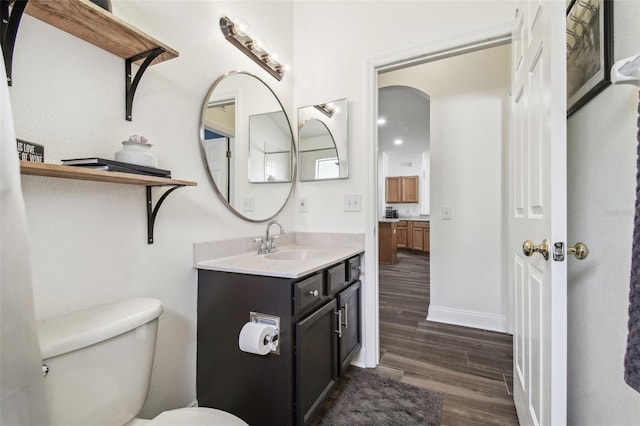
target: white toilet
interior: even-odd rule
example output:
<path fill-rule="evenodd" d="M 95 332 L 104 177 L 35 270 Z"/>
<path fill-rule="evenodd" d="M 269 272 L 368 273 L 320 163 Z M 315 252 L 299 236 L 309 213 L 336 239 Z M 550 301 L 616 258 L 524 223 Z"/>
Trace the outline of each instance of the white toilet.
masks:
<path fill-rule="evenodd" d="M 208 408 L 185 408 L 166 411 L 150 421 L 136 418 L 146 399 L 149 387 L 157 335 L 158 318 L 163 309 L 161 301 L 151 298 L 135 298 L 62 315 L 38 322 L 38 332 L 44 367 L 48 369 L 44 381 L 49 417 L 51 426 L 97 425 L 120 426 L 138 426 L 221 425 L 226 426 L 247 425 L 244 421 L 224 411 Z"/>

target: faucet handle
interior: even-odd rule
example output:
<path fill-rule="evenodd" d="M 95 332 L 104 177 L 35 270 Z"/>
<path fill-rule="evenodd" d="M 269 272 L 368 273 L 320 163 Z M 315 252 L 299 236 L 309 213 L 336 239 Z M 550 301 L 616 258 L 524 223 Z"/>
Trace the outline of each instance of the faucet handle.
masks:
<path fill-rule="evenodd" d="M 277 235 L 272 235 L 267 238 L 266 245 L 266 251 L 270 253 L 276 251 L 276 247 L 277 248 L 275 240 L 280 237 Z"/>
<path fill-rule="evenodd" d="M 265 237 L 256 237 L 255 236 L 254 241 L 260 244 L 258 250 L 258 254 L 263 254 L 267 253 L 267 247 L 268 243 L 266 238 L 265 240 Z"/>

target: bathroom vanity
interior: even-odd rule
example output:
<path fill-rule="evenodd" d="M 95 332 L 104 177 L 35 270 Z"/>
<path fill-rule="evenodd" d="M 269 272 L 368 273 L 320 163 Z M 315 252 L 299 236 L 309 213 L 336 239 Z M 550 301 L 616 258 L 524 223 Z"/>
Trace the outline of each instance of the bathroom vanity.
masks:
<path fill-rule="evenodd" d="M 320 407 L 338 378 L 359 351 L 361 345 L 360 268 L 360 248 L 313 248 L 296 246 L 267 255 L 246 254 L 208 262 L 195 262 L 198 269 L 197 394 L 199 406 L 214 407 L 232 413 L 252 425 L 303 425 L 308 423 Z M 241 329 L 250 319 L 251 312 L 279 317 L 279 354 L 259 355 L 240 351 L 238 341 Z"/>

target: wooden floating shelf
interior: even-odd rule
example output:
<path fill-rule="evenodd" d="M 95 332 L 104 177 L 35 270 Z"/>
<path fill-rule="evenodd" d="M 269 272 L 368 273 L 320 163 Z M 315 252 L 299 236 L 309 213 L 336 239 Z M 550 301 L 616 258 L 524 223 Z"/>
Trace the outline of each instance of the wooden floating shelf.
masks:
<path fill-rule="evenodd" d="M 84 167 L 58 165 L 54 164 L 20 161 L 20 166 L 21 174 L 39 176 L 94 181 L 146 186 L 147 233 L 148 231 L 147 240 L 148 244 L 153 244 L 154 240 L 154 227 L 157 214 L 161 205 L 170 193 L 179 188 L 186 186 L 197 186 L 196 182 L 180 180 L 144 175 L 97 170 Z M 168 190 L 161 195 L 154 207 L 152 197 L 152 187 L 171 186 Z"/>
<path fill-rule="evenodd" d="M 46 163 L 41 163 L 24 161 L 20 161 L 20 165 L 21 173 L 27 175 L 43 176 L 72 179 L 137 185 L 150 186 L 197 186 L 196 182 L 144 175 L 127 173 L 96 170 L 84 167 L 68 166 Z"/>
<path fill-rule="evenodd" d="M 165 51 L 155 59 L 150 65 L 156 64 L 176 57 L 180 54 L 174 49 L 142 32 L 105 10 L 87 0 L 29 0 L 24 12 L 38 19 L 73 35 L 124 59 L 127 59 L 159 47 Z"/>

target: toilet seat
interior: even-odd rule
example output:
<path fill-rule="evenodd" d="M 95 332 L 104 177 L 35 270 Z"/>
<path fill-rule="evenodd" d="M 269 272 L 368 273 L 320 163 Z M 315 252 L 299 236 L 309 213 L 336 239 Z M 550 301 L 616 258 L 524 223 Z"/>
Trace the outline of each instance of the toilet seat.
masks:
<path fill-rule="evenodd" d="M 229 413 L 217 409 L 201 407 L 190 407 L 165 411 L 150 421 L 147 426 L 231 426 L 249 426 L 239 418 Z"/>

